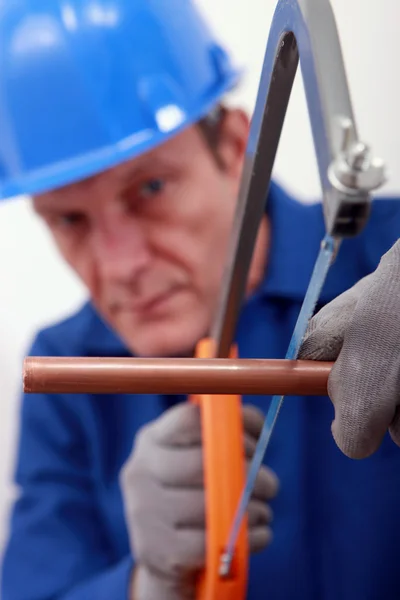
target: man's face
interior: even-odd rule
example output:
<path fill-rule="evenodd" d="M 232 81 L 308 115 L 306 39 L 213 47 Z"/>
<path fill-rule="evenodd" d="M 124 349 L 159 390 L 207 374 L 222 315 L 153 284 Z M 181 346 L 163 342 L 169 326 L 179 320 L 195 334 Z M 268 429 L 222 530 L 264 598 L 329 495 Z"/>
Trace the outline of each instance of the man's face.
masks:
<path fill-rule="evenodd" d="M 97 309 L 135 354 L 146 356 L 184 355 L 191 352 L 197 341 L 208 333 L 218 298 L 239 183 L 248 129 L 248 119 L 240 111 L 229 111 L 219 149 L 225 168 L 219 167 L 197 127 L 190 128 L 151 152 L 83 181 L 34 198 L 35 208 L 46 221 L 63 256 L 86 285 Z"/>

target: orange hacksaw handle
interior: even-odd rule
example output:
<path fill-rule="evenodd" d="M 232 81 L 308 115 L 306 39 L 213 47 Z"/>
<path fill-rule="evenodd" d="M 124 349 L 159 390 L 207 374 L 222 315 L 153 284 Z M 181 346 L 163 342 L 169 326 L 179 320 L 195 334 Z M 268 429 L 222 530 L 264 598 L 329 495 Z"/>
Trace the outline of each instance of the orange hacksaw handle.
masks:
<path fill-rule="evenodd" d="M 243 437 L 243 427 L 241 413 L 241 397 L 237 395 L 193 395 L 188 400 L 199 404 L 201 410 L 206 516 L 206 559 L 205 568 L 199 578 L 196 600 L 244 600 L 246 596 L 248 564 L 248 552 L 247 519 L 244 519 L 238 538 L 231 570 L 231 575 L 227 578 L 222 578 L 219 574 L 220 562 L 243 488 L 245 484 L 245 461 Z M 204 339 L 197 345 L 196 354 L 197 358 L 214 358 L 214 340 Z M 236 358 L 236 349 L 232 349 L 231 358 Z"/>

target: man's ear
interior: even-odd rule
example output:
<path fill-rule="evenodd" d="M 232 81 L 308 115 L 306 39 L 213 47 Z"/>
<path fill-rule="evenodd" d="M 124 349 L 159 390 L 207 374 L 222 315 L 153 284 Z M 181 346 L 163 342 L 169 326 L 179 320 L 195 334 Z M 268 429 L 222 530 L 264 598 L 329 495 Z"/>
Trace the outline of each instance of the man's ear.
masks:
<path fill-rule="evenodd" d="M 37 197 L 34 195 L 33 194 L 30 198 L 30 202 L 32 209 L 35 214 L 37 214 Z"/>
<path fill-rule="evenodd" d="M 226 172 L 238 180 L 241 176 L 244 157 L 246 148 L 250 125 L 250 120 L 246 112 L 241 109 L 227 109 L 221 126 L 218 145 L 218 154 Z"/>

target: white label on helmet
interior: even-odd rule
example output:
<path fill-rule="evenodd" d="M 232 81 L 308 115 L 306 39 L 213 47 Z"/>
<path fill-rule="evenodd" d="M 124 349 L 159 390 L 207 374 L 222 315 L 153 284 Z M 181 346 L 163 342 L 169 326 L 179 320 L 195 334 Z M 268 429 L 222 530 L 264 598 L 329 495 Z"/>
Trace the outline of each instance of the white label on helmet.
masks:
<path fill-rule="evenodd" d="M 162 132 L 168 132 L 174 129 L 183 123 L 185 116 L 184 112 L 176 105 L 168 105 L 158 110 L 156 114 L 156 119 L 158 127 Z"/>

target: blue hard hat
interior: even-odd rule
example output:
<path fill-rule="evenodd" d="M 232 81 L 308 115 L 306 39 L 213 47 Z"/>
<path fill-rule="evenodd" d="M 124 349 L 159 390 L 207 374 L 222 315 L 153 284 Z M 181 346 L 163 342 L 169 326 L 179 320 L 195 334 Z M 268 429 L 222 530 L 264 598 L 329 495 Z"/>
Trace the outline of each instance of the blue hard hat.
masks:
<path fill-rule="evenodd" d="M 0 1 L 0 199 L 19 195 L 43 192 L 89 176 L 142 153 L 161 143 L 185 127 L 203 117 L 237 81 L 239 74 L 227 53 L 216 39 L 191 0 L 11 0 L 4 2 Z"/>

